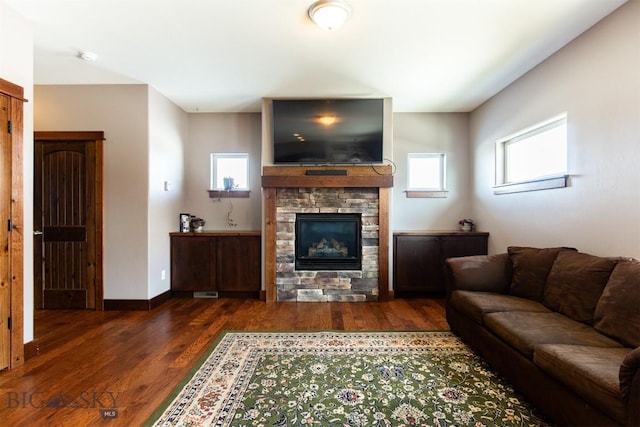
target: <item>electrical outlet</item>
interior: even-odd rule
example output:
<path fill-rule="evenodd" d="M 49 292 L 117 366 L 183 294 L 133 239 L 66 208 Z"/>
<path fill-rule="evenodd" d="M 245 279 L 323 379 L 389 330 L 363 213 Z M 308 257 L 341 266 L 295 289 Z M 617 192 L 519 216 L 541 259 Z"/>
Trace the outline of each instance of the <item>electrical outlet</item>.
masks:
<path fill-rule="evenodd" d="M 161 280 L 165 280 L 166 278 L 166 272 L 167 271 L 163 270 L 161 272 Z"/>

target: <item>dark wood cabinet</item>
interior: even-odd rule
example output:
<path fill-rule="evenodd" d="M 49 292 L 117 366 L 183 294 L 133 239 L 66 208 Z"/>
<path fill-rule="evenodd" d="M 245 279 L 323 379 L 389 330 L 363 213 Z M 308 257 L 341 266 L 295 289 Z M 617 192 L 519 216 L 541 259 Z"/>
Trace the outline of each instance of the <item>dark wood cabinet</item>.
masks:
<path fill-rule="evenodd" d="M 489 233 L 479 232 L 395 232 L 393 236 L 393 278 L 394 294 L 398 296 L 407 296 L 427 294 L 443 294 L 445 290 L 444 262 L 447 258 L 463 256 L 487 254 L 487 250 Z"/>
<path fill-rule="evenodd" d="M 242 236 L 216 237 L 216 246 L 215 250 L 216 254 L 216 287 L 219 292 L 255 292 L 260 290 L 261 278 L 261 242 L 260 237 Z"/>
<path fill-rule="evenodd" d="M 171 236 L 171 286 L 172 290 L 181 291 L 215 291 L 215 283 L 213 279 L 215 274 L 214 265 L 215 247 L 213 239 L 209 237 L 197 236 Z"/>
<path fill-rule="evenodd" d="M 221 296 L 259 296 L 261 285 L 261 236 L 259 232 L 197 232 L 193 233 L 171 233 L 171 290 L 177 292 L 216 292 Z"/>

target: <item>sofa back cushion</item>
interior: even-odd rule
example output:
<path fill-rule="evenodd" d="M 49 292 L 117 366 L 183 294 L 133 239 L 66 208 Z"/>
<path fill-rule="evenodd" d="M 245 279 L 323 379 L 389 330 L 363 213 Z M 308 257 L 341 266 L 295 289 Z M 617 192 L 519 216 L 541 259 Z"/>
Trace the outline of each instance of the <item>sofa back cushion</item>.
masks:
<path fill-rule="evenodd" d="M 617 261 L 611 258 L 600 257 L 578 252 L 566 251 L 560 251 L 550 271 L 544 293 L 543 304 L 552 310 L 568 316 L 577 321 L 593 324 L 595 308 L 608 281 L 611 273 L 615 266 Z"/>
<path fill-rule="evenodd" d="M 480 255 L 450 258 L 445 261 L 447 277 L 447 288 L 451 291 L 455 289 L 461 290 L 491 292 L 504 294 L 508 292 L 511 276 L 511 266 L 507 253 L 492 255 Z"/>
<path fill-rule="evenodd" d="M 594 319 L 594 327 L 599 331 L 611 337 L 632 348 L 640 347 L 640 259 L 627 259 L 619 261 L 610 276 L 607 284 L 597 304 Z"/>
<path fill-rule="evenodd" d="M 544 294 L 544 290 L 548 275 L 557 256 L 562 251 L 575 251 L 575 249 L 562 247 L 548 248 L 518 247 L 512 246 L 508 248 L 508 252 L 512 265 L 512 278 L 510 288 L 510 294 L 516 296 L 542 302 Z"/>

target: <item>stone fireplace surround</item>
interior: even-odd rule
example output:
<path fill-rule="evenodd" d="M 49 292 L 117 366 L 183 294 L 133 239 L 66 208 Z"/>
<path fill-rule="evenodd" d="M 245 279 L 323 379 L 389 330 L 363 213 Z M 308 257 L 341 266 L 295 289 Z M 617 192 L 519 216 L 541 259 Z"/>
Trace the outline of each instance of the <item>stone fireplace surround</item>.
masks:
<path fill-rule="evenodd" d="M 394 185 L 390 166 L 264 166 L 262 180 L 265 212 L 264 237 L 265 267 L 264 278 L 267 301 L 356 301 L 385 300 L 388 295 L 389 206 L 389 189 Z M 316 271 L 294 270 L 294 226 L 296 213 L 346 212 L 362 214 L 362 243 L 363 266 L 361 270 Z M 307 175 L 308 170 L 346 173 L 343 175 Z"/>

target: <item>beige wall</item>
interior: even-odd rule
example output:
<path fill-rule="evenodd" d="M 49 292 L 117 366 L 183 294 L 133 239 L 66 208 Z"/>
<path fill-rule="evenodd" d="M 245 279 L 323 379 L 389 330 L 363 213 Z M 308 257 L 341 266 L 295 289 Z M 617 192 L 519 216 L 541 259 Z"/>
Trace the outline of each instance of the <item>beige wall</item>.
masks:
<path fill-rule="evenodd" d="M 154 89 L 149 87 L 149 154 L 148 195 L 149 199 L 148 212 L 148 297 L 152 298 L 170 289 L 170 269 L 169 232 L 177 230 L 179 213 L 184 205 L 184 152 L 188 136 L 188 114 L 182 110 Z"/>
<path fill-rule="evenodd" d="M 261 230 L 261 170 L 260 166 L 261 144 L 261 115 L 257 113 L 191 113 L 189 117 L 189 140 L 185 160 L 185 178 L 186 198 L 183 210 L 206 220 L 205 229 L 220 230 Z M 250 198 L 232 198 L 210 199 L 207 191 L 210 186 L 210 154 L 216 152 L 249 152 L 250 170 Z M 231 210 L 232 218 L 238 225 L 232 228 L 227 225 L 227 213 Z"/>
<path fill-rule="evenodd" d="M 58 86 L 36 86 L 36 130 L 99 130 L 105 132 L 105 262 L 104 299 L 150 299 L 170 289 L 169 232 L 177 229 L 178 215 L 184 202 L 183 167 L 183 152 L 188 135 L 187 114 L 148 85 L 62 85 Z M 169 182 L 169 191 L 164 190 L 164 181 Z"/>
<path fill-rule="evenodd" d="M 469 130 L 469 115 L 465 113 L 394 113 L 393 134 L 394 144 L 393 159 L 397 168 L 394 180 L 392 206 L 393 212 L 391 226 L 393 231 L 422 230 L 455 230 L 459 219 L 471 217 L 470 195 L 471 191 L 468 150 Z M 448 194 L 446 198 L 407 198 L 407 153 L 446 153 L 446 178 Z M 485 230 L 483 224 L 479 224 L 479 229 Z"/>
<path fill-rule="evenodd" d="M 481 223 L 483 229 L 491 232 L 490 252 L 503 252 L 508 245 L 552 246 L 565 244 L 596 255 L 619 255 L 640 257 L 640 77 L 640 1 L 629 2 L 487 102 L 471 114 L 471 151 L 473 170 L 473 214 Z M 569 188 L 503 195 L 493 195 L 495 162 L 494 145 L 497 139 L 563 112 L 568 112 L 569 171 L 571 175 Z"/>
<path fill-rule="evenodd" d="M 104 227 L 104 299 L 148 299 L 148 270 L 149 162 L 148 85 L 83 85 L 71 86 L 35 86 L 35 129 L 39 131 L 105 131 L 104 187 L 105 222 Z"/>
<path fill-rule="evenodd" d="M 24 130 L 23 140 L 24 148 L 23 160 L 24 186 L 24 264 L 23 268 L 24 280 L 24 343 L 34 340 L 34 327 L 33 318 L 34 314 L 33 258 L 33 199 L 33 192 L 29 189 L 33 188 L 33 118 L 34 114 L 33 89 L 33 32 L 31 24 L 4 4 L 0 2 L 0 77 L 24 88 L 24 96 L 28 101 L 23 104 Z"/>

